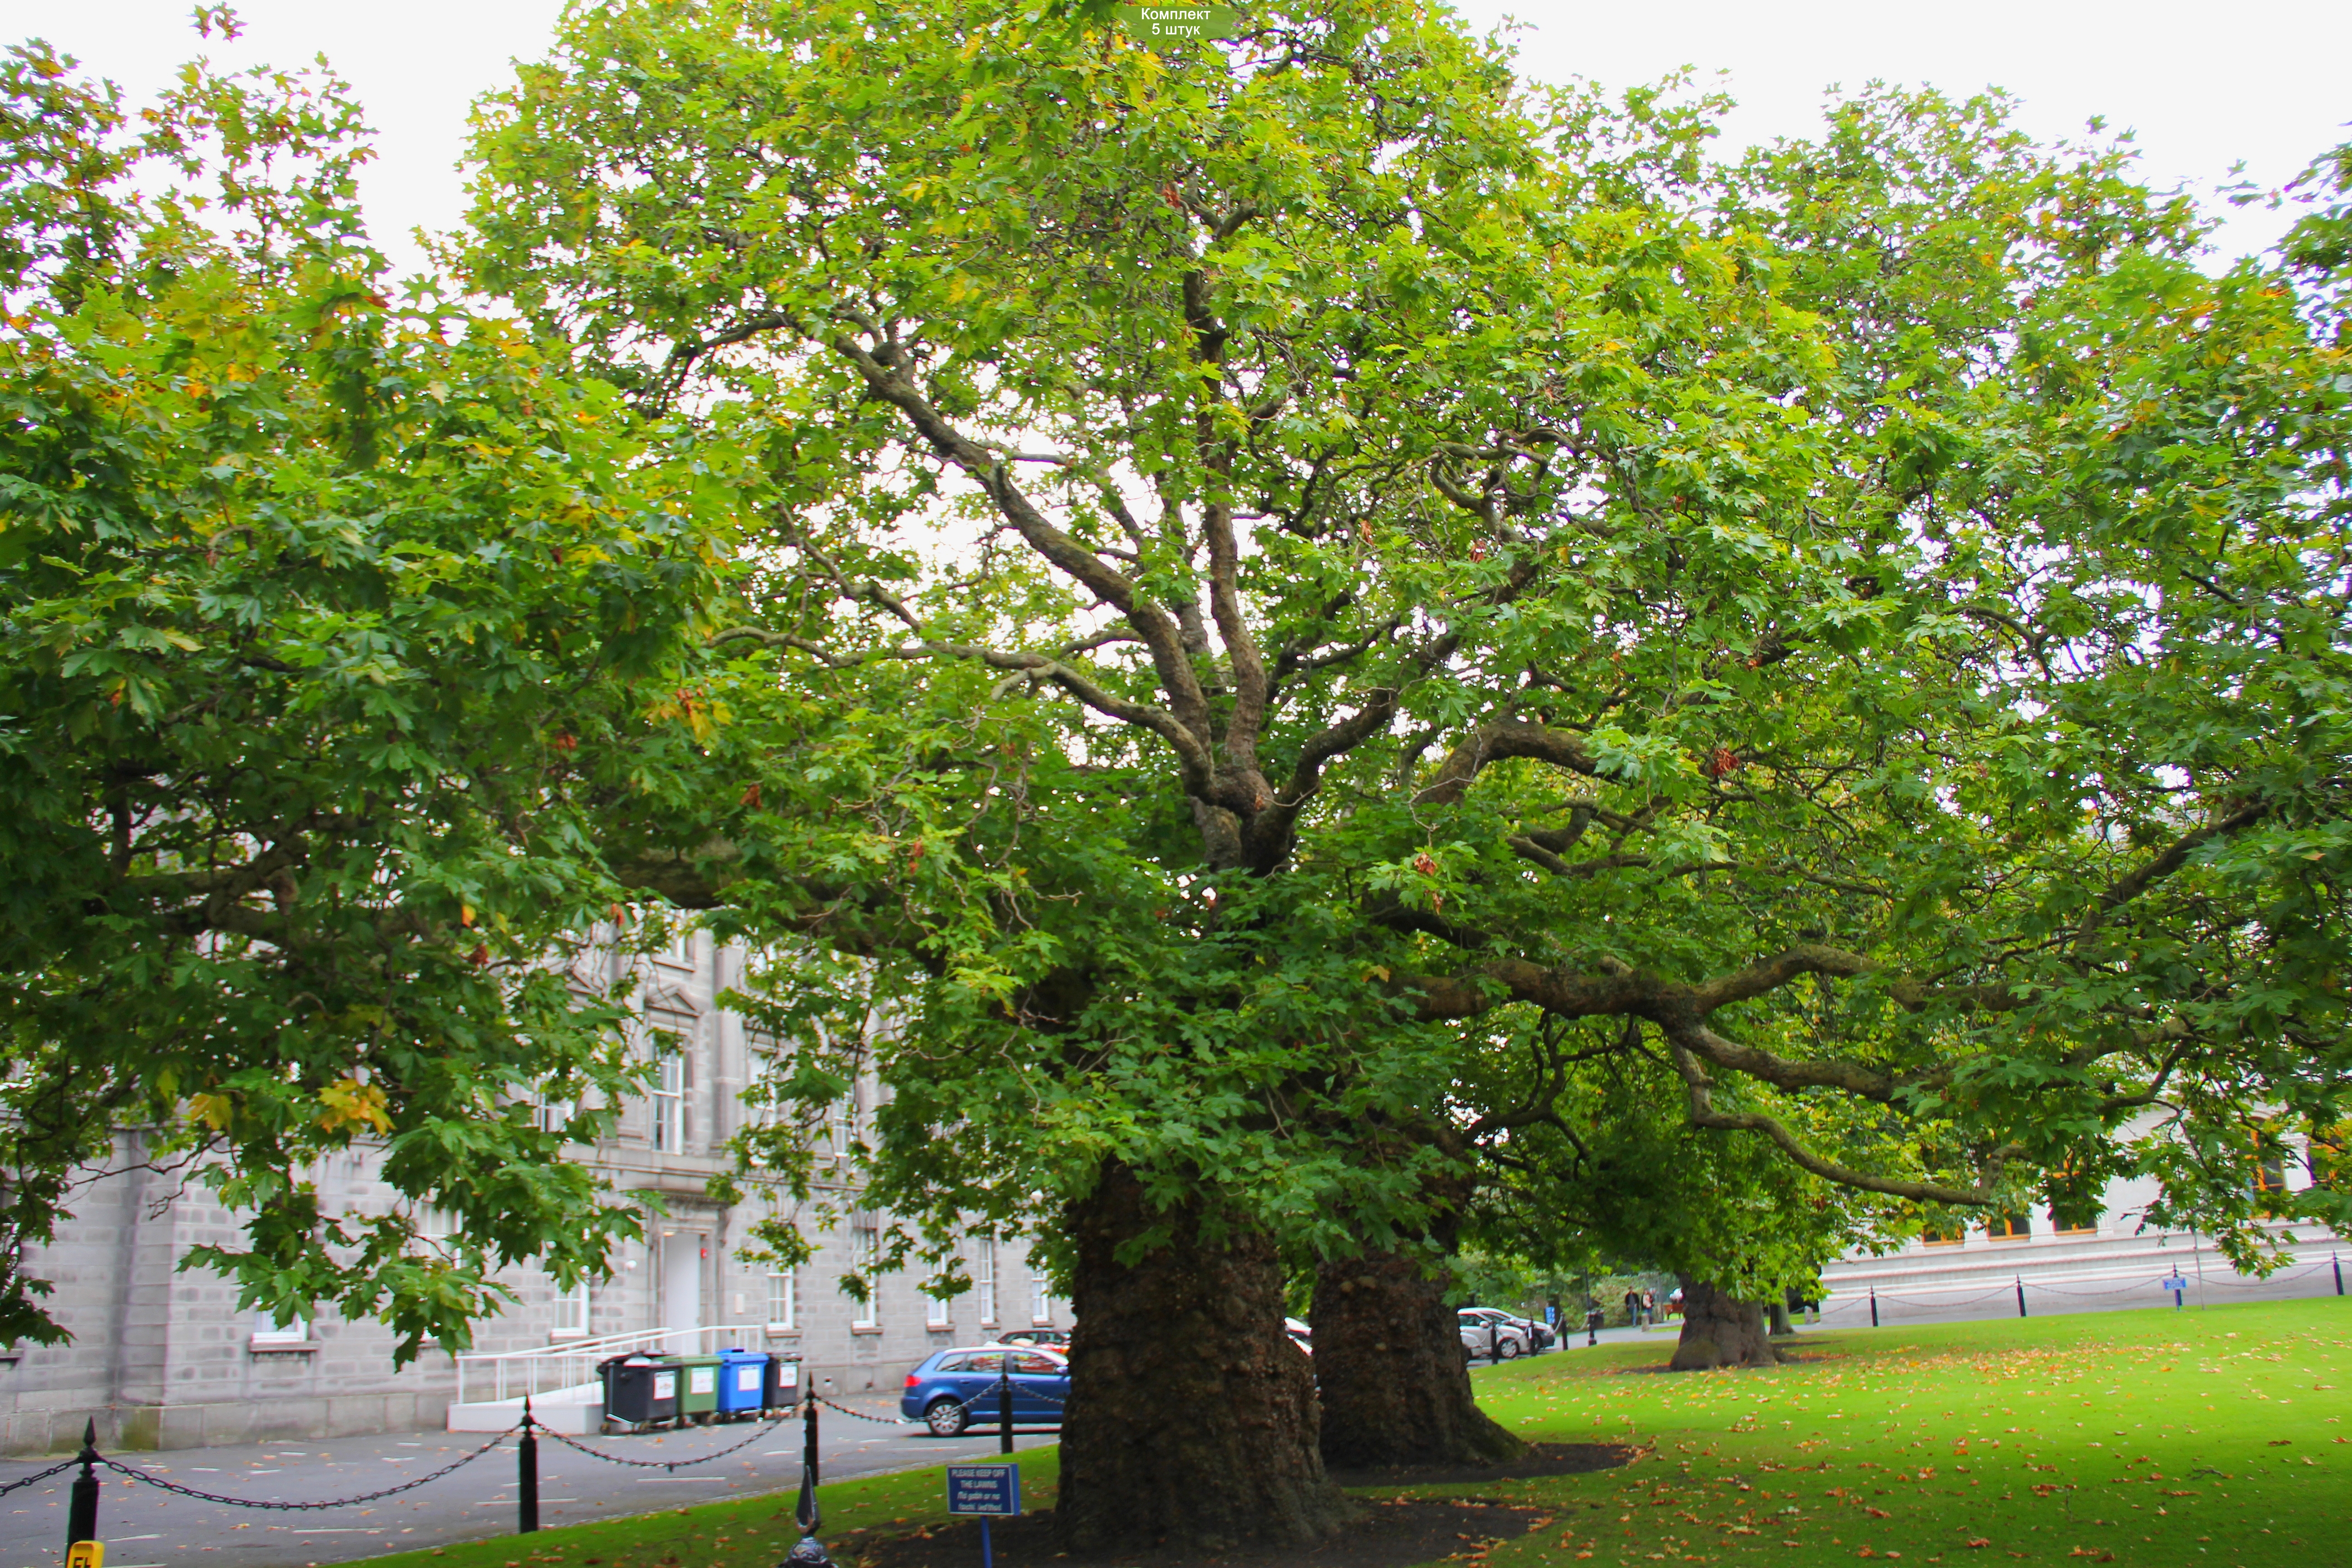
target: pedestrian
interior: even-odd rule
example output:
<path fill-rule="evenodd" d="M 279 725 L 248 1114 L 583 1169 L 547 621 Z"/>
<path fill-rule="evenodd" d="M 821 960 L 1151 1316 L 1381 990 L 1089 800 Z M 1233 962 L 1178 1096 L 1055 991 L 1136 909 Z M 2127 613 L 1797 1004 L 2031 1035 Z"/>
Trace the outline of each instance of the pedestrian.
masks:
<path fill-rule="evenodd" d="M 1642 1324 L 1643 1301 L 1641 1292 L 1637 1289 L 1630 1289 L 1625 1293 L 1624 1303 L 1628 1315 L 1629 1326 L 1639 1328 Z"/>
<path fill-rule="evenodd" d="M 1643 1309 L 1645 1321 L 1654 1324 L 1658 1321 L 1656 1295 L 1654 1289 L 1644 1289 L 1643 1294 Z"/>

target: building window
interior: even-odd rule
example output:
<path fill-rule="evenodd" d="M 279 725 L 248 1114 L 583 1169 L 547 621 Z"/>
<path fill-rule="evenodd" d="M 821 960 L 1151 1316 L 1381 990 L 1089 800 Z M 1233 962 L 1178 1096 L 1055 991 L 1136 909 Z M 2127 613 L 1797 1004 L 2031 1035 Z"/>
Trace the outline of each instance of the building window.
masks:
<path fill-rule="evenodd" d="M 652 1138 L 654 1150 L 671 1152 L 683 1152 L 685 1142 L 685 1086 L 686 1064 L 681 1053 L 667 1050 L 657 1058 L 656 1085 L 652 1097 L 653 1121 Z"/>
<path fill-rule="evenodd" d="M 551 1333 L 558 1336 L 574 1337 L 586 1335 L 589 1327 L 591 1305 L 588 1283 L 584 1279 L 569 1290 L 557 1287 L 552 1299 Z"/>
<path fill-rule="evenodd" d="M 796 1331 L 796 1278 L 789 1272 L 775 1272 L 769 1275 L 767 1280 L 767 1328 L 772 1331 Z"/>
<path fill-rule="evenodd" d="M 996 1243 L 992 1237 L 981 1237 L 975 1242 L 974 1278 L 980 1320 L 982 1326 L 994 1326 L 998 1321 L 996 1267 Z"/>
<path fill-rule="evenodd" d="M 1942 1229 L 1932 1227 L 1923 1230 L 1921 1239 L 1924 1246 L 1931 1247 L 1961 1246 L 1964 1242 L 1964 1232 L 1956 1226 L 1949 1229 Z"/>
<path fill-rule="evenodd" d="M 2284 1152 L 2273 1148 L 2260 1154 L 2255 1174 L 2255 1189 L 2260 1192 L 2283 1192 L 2287 1190 Z"/>
<path fill-rule="evenodd" d="M 853 1269 L 865 1287 L 864 1298 L 856 1302 L 853 1327 L 871 1328 L 878 1325 L 878 1263 L 880 1242 L 878 1220 L 869 1213 L 855 1216 L 853 1223 Z"/>
<path fill-rule="evenodd" d="M 562 1133 L 577 1111 L 577 1100 L 571 1099 L 554 1098 L 543 1089 L 534 1093 L 534 1124 L 541 1131 Z"/>
<path fill-rule="evenodd" d="M 694 963 L 694 935 L 690 928 L 679 923 L 668 926 L 663 943 L 653 955 L 661 963 L 690 968 Z"/>
<path fill-rule="evenodd" d="M 283 1344 L 306 1342 L 310 1336 L 310 1324 L 307 1319 L 300 1317 L 280 1319 L 268 1309 L 256 1311 L 250 1338 L 255 1344 Z"/>
<path fill-rule="evenodd" d="M 952 1328 L 952 1311 L 950 1300 L 937 1296 L 927 1296 L 927 1328 L 938 1330 Z"/>
<path fill-rule="evenodd" d="M 855 1092 L 851 1096 L 832 1105 L 827 1111 L 827 1139 L 830 1155 L 835 1162 L 845 1163 L 849 1159 L 856 1132 L 857 1108 Z"/>
<path fill-rule="evenodd" d="M 1991 1239 L 2025 1239 L 2031 1235 L 2031 1217 L 2023 1213 L 2011 1213 L 1998 1216 L 1987 1224 L 1987 1235 Z"/>
<path fill-rule="evenodd" d="M 1050 1294 L 1050 1279 L 1033 1263 L 1030 1274 L 1031 1294 L 1031 1309 L 1033 1323 L 1042 1326 L 1052 1323 L 1053 1300 Z"/>

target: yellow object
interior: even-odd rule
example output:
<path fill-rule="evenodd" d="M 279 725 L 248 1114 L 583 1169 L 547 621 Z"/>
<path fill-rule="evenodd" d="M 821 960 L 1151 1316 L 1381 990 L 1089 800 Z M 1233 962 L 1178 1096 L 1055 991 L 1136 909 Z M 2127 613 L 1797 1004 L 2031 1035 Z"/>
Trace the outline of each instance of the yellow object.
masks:
<path fill-rule="evenodd" d="M 65 1563 L 65 1568 L 103 1568 L 104 1544 L 96 1541 L 83 1541 L 70 1544 Z"/>

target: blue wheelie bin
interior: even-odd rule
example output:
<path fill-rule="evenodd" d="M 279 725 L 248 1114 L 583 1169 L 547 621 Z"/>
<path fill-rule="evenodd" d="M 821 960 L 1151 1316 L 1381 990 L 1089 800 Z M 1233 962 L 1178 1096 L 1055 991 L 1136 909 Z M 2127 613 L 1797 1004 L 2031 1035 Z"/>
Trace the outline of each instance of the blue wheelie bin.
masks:
<path fill-rule="evenodd" d="M 758 1414 L 762 1407 L 769 1357 L 767 1352 L 726 1348 L 718 1352 L 720 1364 L 716 1414 L 720 1420 Z"/>

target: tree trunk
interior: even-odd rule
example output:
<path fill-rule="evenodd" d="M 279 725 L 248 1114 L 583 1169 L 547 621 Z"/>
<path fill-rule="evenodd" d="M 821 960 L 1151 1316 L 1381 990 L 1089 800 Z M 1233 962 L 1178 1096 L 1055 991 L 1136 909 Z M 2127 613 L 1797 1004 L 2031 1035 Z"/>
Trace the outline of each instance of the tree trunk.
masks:
<path fill-rule="evenodd" d="M 1056 1531 L 1063 1551 L 1139 1551 L 1164 1543 L 1219 1552 L 1247 1542 L 1307 1545 L 1345 1523 L 1353 1509 L 1322 1468 L 1312 1367 L 1284 1331 L 1283 1277 L 1274 1247 L 1265 1235 L 1245 1230 L 1204 1237 L 1198 1208 L 1156 1209 L 1126 1167 L 1108 1165 L 1092 1194 L 1068 1205 L 1068 1225 L 1076 1247 L 1071 1394 L 1063 1426 Z M 1155 1250 L 1128 1262 L 1118 1250 L 1157 1230 L 1167 1237 Z"/>
<path fill-rule="evenodd" d="M 1684 1321 L 1671 1370 L 1704 1370 L 1733 1365 L 1769 1366 L 1778 1364 L 1778 1354 L 1769 1341 L 1763 1303 L 1739 1300 L 1710 1285 L 1683 1275 Z"/>
<path fill-rule="evenodd" d="M 1426 1277 L 1410 1255 L 1385 1253 L 1323 1264 L 1318 1270 L 1312 1307 L 1314 1372 L 1321 1401 L 1321 1453 L 1327 1465 L 1354 1467 L 1493 1463 L 1517 1458 L 1525 1446 L 1475 1406 L 1454 1310 L 1445 1303 L 1444 1279 Z"/>
<path fill-rule="evenodd" d="M 1789 1307 L 1784 1302 L 1775 1301 L 1769 1304 L 1769 1336 L 1774 1337 L 1791 1336 L 1796 1332 Z"/>

